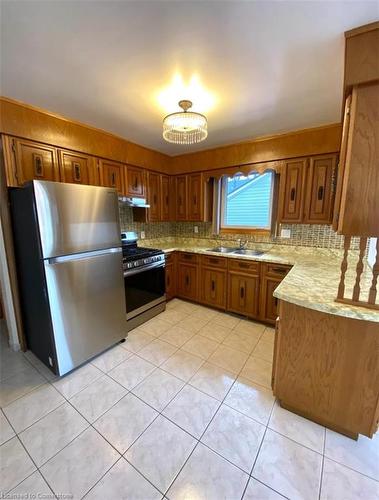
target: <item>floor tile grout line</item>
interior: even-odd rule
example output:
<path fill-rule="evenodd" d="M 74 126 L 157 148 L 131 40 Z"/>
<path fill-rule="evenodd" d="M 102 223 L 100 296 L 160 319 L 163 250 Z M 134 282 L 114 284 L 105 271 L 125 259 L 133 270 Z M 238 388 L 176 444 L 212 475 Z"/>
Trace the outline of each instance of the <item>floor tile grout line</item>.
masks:
<path fill-rule="evenodd" d="M 325 452 L 326 436 L 326 429 L 324 426 L 324 438 L 323 447 L 322 458 L 321 471 L 319 489 L 319 494 L 318 496 L 319 500 L 321 499 L 322 484 L 323 480 L 324 472 Z"/>

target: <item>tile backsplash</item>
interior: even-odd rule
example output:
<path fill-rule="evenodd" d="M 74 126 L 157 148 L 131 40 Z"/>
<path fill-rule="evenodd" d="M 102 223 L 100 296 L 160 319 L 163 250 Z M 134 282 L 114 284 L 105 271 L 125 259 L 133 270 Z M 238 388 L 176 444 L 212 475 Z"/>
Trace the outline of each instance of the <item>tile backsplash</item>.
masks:
<path fill-rule="evenodd" d="M 283 238 L 279 236 L 263 236 L 240 234 L 242 235 L 232 234 L 216 235 L 212 234 L 212 223 L 188 222 L 160 222 L 146 223 L 134 222 L 133 217 L 133 209 L 120 203 L 120 212 L 121 230 L 135 231 L 139 234 L 144 230 L 146 239 L 166 238 L 171 237 L 209 239 L 223 241 L 236 241 L 239 237 L 252 243 L 263 243 L 337 249 L 343 249 L 344 238 L 333 231 L 330 226 L 324 225 L 288 224 L 281 224 L 280 229 L 288 229 L 292 232 L 290 238 Z M 352 238 L 351 249 L 358 250 L 360 241 L 356 238 Z M 198 233 L 194 232 L 195 225 L 198 229 Z"/>

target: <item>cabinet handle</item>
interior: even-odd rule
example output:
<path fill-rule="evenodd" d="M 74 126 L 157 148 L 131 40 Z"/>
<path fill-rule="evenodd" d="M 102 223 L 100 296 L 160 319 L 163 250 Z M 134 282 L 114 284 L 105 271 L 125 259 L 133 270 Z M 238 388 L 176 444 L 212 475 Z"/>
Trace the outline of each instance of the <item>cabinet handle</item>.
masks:
<path fill-rule="evenodd" d="M 275 273 L 286 274 L 287 272 L 287 270 L 282 268 L 274 268 L 276 267 L 272 268 L 272 271 L 277 272 Z"/>
<path fill-rule="evenodd" d="M 138 186 L 138 180 L 136 176 L 135 178 L 135 182 L 133 187 L 137 190 Z"/>
<path fill-rule="evenodd" d="M 295 199 L 296 193 L 296 189 L 294 188 L 292 188 L 290 192 L 290 201 L 294 201 Z"/>
<path fill-rule="evenodd" d="M 154 204 L 157 204 L 157 196 L 158 195 L 154 194 L 153 201 Z"/>
<path fill-rule="evenodd" d="M 111 174 L 111 187 L 115 187 L 115 174 L 113 171 Z"/>
<path fill-rule="evenodd" d="M 33 157 L 34 166 L 34 170 L 35 176 L 39 177 L 43 177 L 43 160 L 41 155 L 34 154 Z"/>
<path fill-rule="evenodd" d="M 211 290 L 214 291 L 215 291 L 215 282 L 213 279 L 211 282 Z"/>
<path fill-rule="evenodd" d="M 81 181 L 81 177 L 80 164 L 76 162 L 73 163 L 74 176 L 74 180 L 79 182 Z"/>
<path fill-rule="evenodd" d="M 187 276 L 186 274 L 185 282 L 187 287 L 189 284 L 189 280 L 190 282 L 189 278 L 188 274 Z"/>
<path fill-rule="evenodd" d="M 193 197 L 193 204 L 196 205 L 197 203 L 197 198 L 195 194 Z"/>
<path fill-rule="evenodd" d="M 180 195 L 178 198 L 178 204 L 181 205 L 182 205 L 182 198 Z"/>
<path fill-rule="evenodd" d="M 275 296 L 274 299 L 274 303 L 276 308 L 278 305 L 278 300 Z"/>
<path fill-rule="evenodd" d="M 167 196 L 166 194 L 165 201 L 165 203 L 168 207 L 169 201 L 168 194 Z"/>
<path fill-rule="evenodd" d="M 321 185 L 318 189 L 318 194 L 317 196 L 318 200 L 322 200 L 323 199 L 324 191 L 324 187 L 322 186 Z"/>
<path fill-rule="evenodd" d="M 192 260 L 192 255 L 186 254 L 185 255 L 184 253 L 183 258 L 187 260 Z"/>
<path fill-rule="evenodd" d="M 209 258 L 209 262 L 214 264 L 218 264 L 219 260 L 218 262 L 218 259 L 214 258 Z"/>
<path fill-rule="evenodd" d="M 170 279 L 169 275 L 167 275 L 166 279 L 166 283 L 168 287 L 170 284 Z"/>
<path fill-rule="evenodd" d="M 243 299 L 244 297 L 245 291 L 243 286 L 241 286 L 240 289 L 240 298 Z"/>
<path fill-rule="evenodd" d="M 243 263 L 239 263 L 239 267 L 241 268 L 248 269 L 250 267 L 249 264 Z"/>

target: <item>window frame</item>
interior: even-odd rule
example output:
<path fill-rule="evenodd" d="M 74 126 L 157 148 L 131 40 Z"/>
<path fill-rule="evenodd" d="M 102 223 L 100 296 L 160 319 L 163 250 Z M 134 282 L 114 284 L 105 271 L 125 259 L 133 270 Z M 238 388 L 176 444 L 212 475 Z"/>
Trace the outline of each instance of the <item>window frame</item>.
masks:
<path fill-rule="evenodd" d="M 250 226 L 232 226 L 224 225 L 225 204 L 226 196 L 226 188 L 227 180 L 232 176 L 222 176 L 220 184 L 220 191 L 219 230 L 220 233 L 229 234 L 248 234 L 263 235 L 267 236 L 272 234 L 274 222 L 274 218 L 276 207 L 275 195 L 276 191 L 276 176 L 274 171 L 268 170 L 270 171 L 258 172 L 260 176 L 266 173 L 270 173 L 271 177 L 270 209 L 269 218 L 269 224 L 267 228 L 263 228 Z M 243 176 L 248 176 L 255 172 L 252 172 L 248 174 L 240 174 Z"/>

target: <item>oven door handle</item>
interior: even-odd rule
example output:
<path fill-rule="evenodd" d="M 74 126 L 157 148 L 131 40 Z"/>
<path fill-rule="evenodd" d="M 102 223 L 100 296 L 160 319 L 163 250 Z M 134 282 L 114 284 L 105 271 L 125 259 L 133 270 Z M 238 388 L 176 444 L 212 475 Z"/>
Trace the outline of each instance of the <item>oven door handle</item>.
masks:
<path fill-rule="evenodd" d="M 126 277 L 134 275 L 154 268 L 165 267 L 165 261 L 158 261 L 160 262 L 156 262 L 146 265 L 147 266 L 142 266 L 138 268 L 130 269 L 124 271 L 124 277 Z"/>

